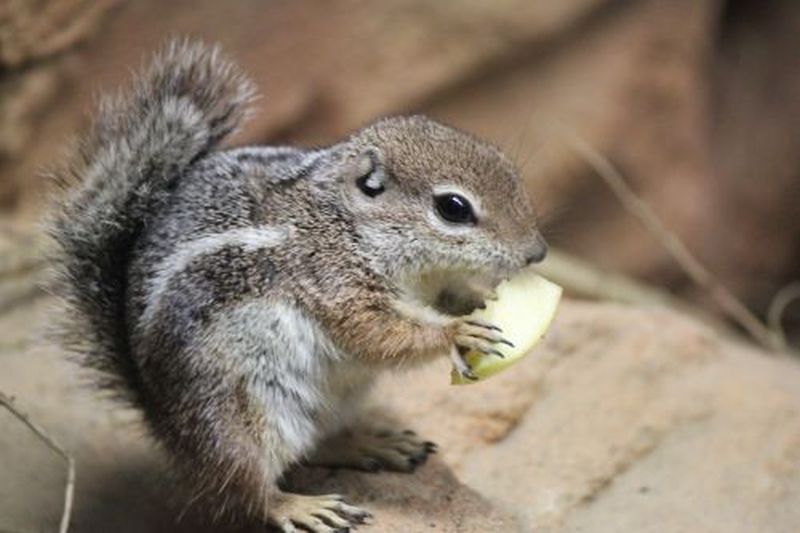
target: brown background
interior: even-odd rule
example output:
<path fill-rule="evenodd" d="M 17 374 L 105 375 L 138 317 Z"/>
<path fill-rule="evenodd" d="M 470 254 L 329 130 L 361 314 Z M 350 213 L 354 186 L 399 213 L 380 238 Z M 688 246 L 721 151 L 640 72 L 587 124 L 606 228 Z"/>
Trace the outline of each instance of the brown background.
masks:
<path fill-rule="evenodd" d="M 71 137 L 84 125 L 95 93 L 124 83 L 133 69 L 168 36 L 186 34 L 221 43 L 254 77 L 263 94 L 257 115 L 237 141 L 255 143 L 274 142 L 327 143 L 381 115 L 422 111 L 491 139 L 517 159 L 545 220 L 549 241 L 605 267 L 643 277 L 691 297 L 698 297 L 684 275 L 653 238 L 637 224 L 565 142 L 565 136 L 578 134 L 611 160 L 646 201 L 720 279 L 757 311 L 763 312 L 778 289 L 800 275 L 800 4 L 791 0 L 556 0 L 533 2 L 526 0 L 429 2 L 424 0 L 357 1 L 230 1 L 12 0 L 0 7 L 0 208 L 5 218 L 32 222 L 44 205 L 42 169 L 56 161 Z M 790 308 L 788 322 L 796 324 L 798 312 Z"/>

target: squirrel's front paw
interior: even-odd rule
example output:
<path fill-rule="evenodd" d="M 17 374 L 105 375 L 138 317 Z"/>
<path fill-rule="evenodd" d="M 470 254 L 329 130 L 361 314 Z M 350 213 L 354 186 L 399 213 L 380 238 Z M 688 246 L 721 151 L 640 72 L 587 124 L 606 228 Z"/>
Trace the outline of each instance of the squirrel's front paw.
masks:
<path fill-rule="evenodd" d="M 510 347 L 515 346 L 510 341 L 504 338 L 502 330 L 495 325 L 482 321 L 469 318 L 461 318 L 455 320 L 450 327 L 451 334 L 453 341 L 453 347 L 450 353 L 450 357 L 456 370 L 465 378 L 473 380 L 478 380 L 464 359 L 464 355 L 469 352 L 474 351 L 484 355 L 495 355 L 501 358 L 505 356 L 495 346 L 499 344 L 504 344 Z"/>

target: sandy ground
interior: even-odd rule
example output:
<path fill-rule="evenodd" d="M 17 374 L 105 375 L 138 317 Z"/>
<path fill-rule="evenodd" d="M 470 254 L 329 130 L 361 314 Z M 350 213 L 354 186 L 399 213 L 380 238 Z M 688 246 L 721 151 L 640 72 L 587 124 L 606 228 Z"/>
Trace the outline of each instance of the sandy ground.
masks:
<path fill-rule="evenodd" d="M 474 532 L 500 531 L 795 532 L 800 527 L 800 364 L 784 356 L 770 356 L 725 339 L 710 330 L 669 311 L 567 301 L 545 343 L 515 368 L 486 382 L 466 387 L 450 387 L 446 362 L 382 378 L 374 392 L 367 415 L 414 429 L 439 443 L 442 451 L 414 474 L 367 474 L 316 469 L 297 472 L 292 483 L 311 493 L 338 492 L 377 515 L 375 524 L 363 530 L 386 532 Z M 72 531 L 90 532 L 195 531 L 231 531 L 231 525 L 203 526 L 191 511 L 178 520 L 182 499 L 165 472 L 163 457 L 146 435 L 136 416 L 83 387 L 83 375 L 56 349 L 40 339 L 48 300 L 40 300 L 5 314 L 0 321 L 0 387 L 75 454 L 77 461 L 77 486 Z M 9 415 L 0 411 L 0 530 L 53 531 L 59 519 L 64 477 L 63 463 Z"/>

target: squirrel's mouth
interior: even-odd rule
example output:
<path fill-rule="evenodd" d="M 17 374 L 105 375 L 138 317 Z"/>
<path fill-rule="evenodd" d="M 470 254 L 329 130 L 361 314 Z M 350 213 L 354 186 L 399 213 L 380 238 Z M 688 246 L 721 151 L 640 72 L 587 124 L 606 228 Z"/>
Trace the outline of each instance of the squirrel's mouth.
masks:
<path fill-rule="evenodd" d="M 418 274 L 404 278 L 401 284 L 404 293 L 413 299 L 430 307 L 443 314 L 454 316 L 462 316 L 470 314 L 476 309 L 485 307 L 486 300 L 493 297 L 496 286 L 507 276 L 500 274 L 480 271 L 448 270 L 438 270 Z"/>

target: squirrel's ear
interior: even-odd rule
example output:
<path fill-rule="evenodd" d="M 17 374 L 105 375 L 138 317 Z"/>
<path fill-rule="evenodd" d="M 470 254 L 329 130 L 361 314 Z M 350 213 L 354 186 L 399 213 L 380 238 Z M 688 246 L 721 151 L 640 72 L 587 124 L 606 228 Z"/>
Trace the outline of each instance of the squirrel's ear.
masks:
<path fill-rule="evenodd" d="M 360 191 L 368 197 L 373 198 L 383 193 L 386 189 L 388 178 L 380 157 L 380 153 L 375 149 L 369 149 L 360 156 L 358 177 L 356 179 L 356 185 Z"/>

